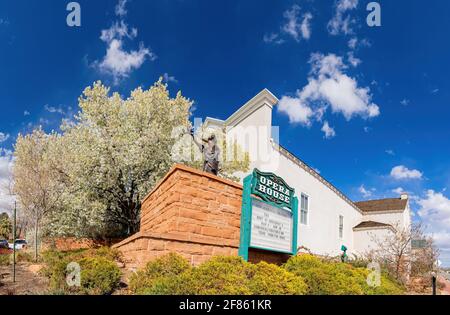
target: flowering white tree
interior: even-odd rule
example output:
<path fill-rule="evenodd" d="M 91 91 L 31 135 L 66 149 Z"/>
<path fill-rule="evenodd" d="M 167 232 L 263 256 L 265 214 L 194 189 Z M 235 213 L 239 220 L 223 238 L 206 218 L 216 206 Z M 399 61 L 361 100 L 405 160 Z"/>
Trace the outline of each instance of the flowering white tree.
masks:
<path fill-rule="evenodd" d="M 35 260 L 38 256 L 38 238 L 40 226 L 48 213 L 58 208 L 61 203 L 61 185 L 56 179 L 54 170 L 51 164 L 51 147 L 57 138 L 56 134 L 47 135 L 41 129 L 37 129 L 32 133 L 25 136 L 19 135 L 15 147 L 15 161 L 13 169 L 13 174 L 14 178 L 13 189 L 16 195 L 23 213 L 34 228 Z"/>
<path fill-rule="evenodd" d="M 139 231 L 141 201 L 159 179 L 165 175 L 174 162 L 180 162 L 200 168 L 202 159 L 187 132 L 191 127 L 189 119 L 192 102 L 178 93 L 174 98 L 170 97 L 167 87 L 161 79 L 148 90 L 136 88 L 126 100 L 117 93 L 111 94 L 109 88 L 98 82 L 87 88 L 79 99 L 80 111 L 73 121 L 63 122 L 62 134 L 42 135 L 41 131 L 34 132 L 30 139 L 36 137 L 50 141 L 43 154 L 28 155 L 22 144 L 27 137 L 19 139 L 15 155 L 19 161 L 17 177 L 18 187 L 27 186 L 30 181 L 25 174 L 34 172 L 35 168 L 29 159 L 40 160 L 43 166 L 41 176 L 48 179 L 44 186 L 52 190 L 46 197 L 51 198 L 46 206 L 51 206 L 51 211 L 45 212 L 44 232 L 50 236 L 103 237 L 123 237 Z M 239 171 L 247 171 L 249 163 L 247 154 L 242 153 L 237 144 L 232 144 L 234 157 L 242 156 L 234 162 L 224 156 L 223 173 L 227 176 Z M 179 144 L 194 155 L 192 160 L 179 161 L 174 153 Z M 21 193 L 25 201 L 36 195 L 31 190 L 27 192 L 24 187 Z M 226 141 L 220 136 L 220 143 L 226 146 Z"/>

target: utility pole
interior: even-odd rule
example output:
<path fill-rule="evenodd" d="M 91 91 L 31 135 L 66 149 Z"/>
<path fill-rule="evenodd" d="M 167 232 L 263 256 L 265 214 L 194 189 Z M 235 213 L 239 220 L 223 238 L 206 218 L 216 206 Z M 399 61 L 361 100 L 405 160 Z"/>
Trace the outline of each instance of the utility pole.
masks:
<path fill-rule="evenodd" d="M 17 204 L 16 200 L 14 205 L 13 224 L 13 281 L 15 284 L 16 280 L 16 212 Z"/>

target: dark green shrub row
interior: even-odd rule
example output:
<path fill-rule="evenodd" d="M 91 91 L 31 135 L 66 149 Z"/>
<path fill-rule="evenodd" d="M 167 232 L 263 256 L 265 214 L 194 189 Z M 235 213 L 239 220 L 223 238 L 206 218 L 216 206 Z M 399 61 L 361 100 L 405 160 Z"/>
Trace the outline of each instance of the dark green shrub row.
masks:
<path fill-rule="evenodd" d="M 370 287 L 366 281 L 370 271 L 364 268 L 356 268 L 349 264 L 326 261 L 310 255 L 305 255 L 293 257 L 282 267 L 262 262 L 258 264 L 248 263 L 238 257 L 215 257 L 197 267 L 191 267 L 185 259 L 175 254 L 170 254 L 147 264 L 145 268 L 133 275 L 130 280 L 130 288 L 132 293 L 137 294 L 162 295 L 262 295 L 299 295 L 304 294 L 321 295 L 402 294 L 404 289 L 383 274 L 381 278 L 381 287 Z"/>
<path fill-rule="evenodd" d="M 49 278 L 50 291 L 55 292 L 63 292 L 66 294 L 76 294 L 103 295 L 112 293 L 118 286 L 120 281 L 121 273 L 115 261 L 120 260 L 120 256 L 119 252 L 106 247 L 98 249 L 82 250 L 68 252 L 48 251 L 42 254 L 44 263 L 44 267 L 41 272 L 45 276 Z M 69 274 L 67 267 L 72 262 L 78 263 L 80 267 L 81 286 L 77 286 L 69 287 L 66 279 Z"/>

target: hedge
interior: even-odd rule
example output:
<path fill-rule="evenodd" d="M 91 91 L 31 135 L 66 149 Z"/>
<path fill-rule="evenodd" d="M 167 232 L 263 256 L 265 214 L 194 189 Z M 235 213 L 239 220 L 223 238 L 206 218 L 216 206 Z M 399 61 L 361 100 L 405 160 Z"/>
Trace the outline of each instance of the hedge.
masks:
<path fill-rule="evenodd" d="M 170 259 L 163 257 L 147 264 L 144 269 L 131 278 L 130 289 L 135 294 L 191 295 L 261 295 L 278 294 L 283 295 L 302 294 L 306 293 L 306 285 L 302 279 L 277 266 L 263 262 L 256 265 L 245 262 L 241 257 L 233 257 L 217 256 L 197 267 L 188 267 L 187 261 L 175 254 L 171 254 Z M 148 276 L 148 270 L 157 270 L 164 261 L 174 265 L 166 266 L 166 270 L 175 270 L 178 271 L 159 275 L 155 272 Z M 180 264 L 184 268 L 179 268 Z"/>
<path fill-rule="evenodd" d="M 285 265 L 279 266 L 263 262 L 256 264 L 249 263 L 238 257 L 230 257 L 218 256 L 196 267 L 190 267 L 188 261 L 176 254 L 171 254 L 148 263 L 145 268 L 137 272 L 130 280 L 130 289 L 133 294 L 164 295 L 299 295 L 303 294 L 316 295 L 364 295 L 383 294 L 396 295 L 401 294 L 405 291 L 401 286 L 384 274 L 381 275 L 381 285 L 373 288 L 366 283 L 370 271 L 365 268 L 358 268 L 346 263 L 340 263 L 324 260 L 311 255 L 303 255 L 290 258 Z"/>

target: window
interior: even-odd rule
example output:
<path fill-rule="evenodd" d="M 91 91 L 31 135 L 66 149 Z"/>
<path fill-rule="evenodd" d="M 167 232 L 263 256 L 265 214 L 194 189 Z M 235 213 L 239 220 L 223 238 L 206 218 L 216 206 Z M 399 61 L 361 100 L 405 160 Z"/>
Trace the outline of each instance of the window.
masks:
<path fill-rule="evenodd" d="M 344 222 L 344 218 L 341 214 L 339 217 L 339 238 L 343 238 Z"/>
<path fill-rule="evenodd" d="M 304 194 L 301 194 L 301 198 L 300 217 L 300 223 L 306 225 L 308 224 L 308 220 L 309 202 L 309 197 Z"/>

